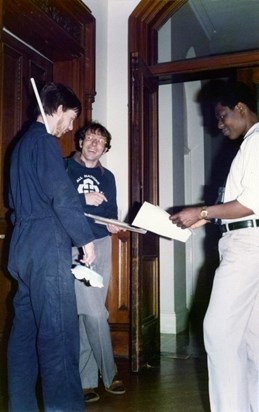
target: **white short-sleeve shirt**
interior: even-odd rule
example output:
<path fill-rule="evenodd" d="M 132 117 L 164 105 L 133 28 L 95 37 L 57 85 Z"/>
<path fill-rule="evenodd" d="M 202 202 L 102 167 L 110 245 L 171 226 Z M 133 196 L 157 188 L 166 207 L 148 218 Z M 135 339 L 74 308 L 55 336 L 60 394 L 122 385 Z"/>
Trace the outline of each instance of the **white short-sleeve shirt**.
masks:
<path fill-rule="evenodd" d="M 259 123 L 257 123 L 252 126 L 244 137 L 244 139 L 237 154 L 233 160 L 227 179 L 224 198 L 224 203 L 229 201 L 238 200 L 242 205 L 254 211 L 254 214 L 242 218 L 222 220 L 222 223 L 228 223 L 236 221 L 251 219 L 259 219 Z"/>

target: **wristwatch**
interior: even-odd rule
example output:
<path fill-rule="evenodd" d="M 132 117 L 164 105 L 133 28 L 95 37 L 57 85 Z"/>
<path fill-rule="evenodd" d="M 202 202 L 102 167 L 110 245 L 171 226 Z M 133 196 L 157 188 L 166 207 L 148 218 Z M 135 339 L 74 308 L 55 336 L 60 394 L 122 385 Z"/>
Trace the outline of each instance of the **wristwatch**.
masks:
<path fill-rule="evenodd" d="M 203 206 L 201 209 L 200 214 L 200 218 L 202 219 L 209 220 L 208 217 L 208 213 L 207 206 Z"/>

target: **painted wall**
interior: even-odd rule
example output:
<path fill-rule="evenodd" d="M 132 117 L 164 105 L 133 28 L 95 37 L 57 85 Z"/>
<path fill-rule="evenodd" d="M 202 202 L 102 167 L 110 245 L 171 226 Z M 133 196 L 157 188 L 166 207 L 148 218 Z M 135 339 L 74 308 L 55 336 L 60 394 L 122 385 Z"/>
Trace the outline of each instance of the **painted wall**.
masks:
<path fill-rule="evenodd" d="M 173 138 L 173 129 L 171 120 L 173 111 L 172 98 L 172 85 L 163 85 L 159 87 L 159 164 L 168 166 L 159 169 L 159 205 L 166 210 L 172 206 L 173 202 Z M 174 281 L 174 242 L 168 239 L 160 238 L 160 327 L 161 333 L 175 333 L 177 323 L 175 314 Z M 167 61 L 171 61 L 172 54 L 170 45 L 171 31 L 171 21 L 169 21 L 159 30 L 159 37 L 158 58 L 159 62 Z"/>
<path fill-rule="evenodd" d="M 84 0 L 84 2 L 89 8 L 96 19 L 96 89 L 97 93 L 93 107 L 93 119 L 99 121 L 105 125 L 112 135 L 112 148 L 103 158 L 103 164 L 113 172 L 116 178 L 117 186 L 117 197 L 119 212 L 119 218 L 124 219 L 127 214 L 129 205 L 128 186 L 128 18 L 140 0 Z"/>

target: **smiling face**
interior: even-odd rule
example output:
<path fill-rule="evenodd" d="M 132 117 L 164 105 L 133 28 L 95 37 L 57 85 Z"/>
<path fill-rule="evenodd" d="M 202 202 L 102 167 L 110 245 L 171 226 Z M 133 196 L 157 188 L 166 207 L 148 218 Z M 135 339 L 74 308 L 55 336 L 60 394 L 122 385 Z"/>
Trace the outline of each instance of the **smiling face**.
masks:
<path fill-rule="evenodd" d="M 222 106 L 222 104 L 218 103 L 215 108 L 215 112 L 218 123 L 218 127 L 222 132 L 225 136 L 232 140 L 238 139 L 241 135 L 245 135 L 249 128 L 245 114 L 246 110 L 246 106 L 239 102 L 232 110 L 227 106 Z"/>
<path fill-rule="evenodd" d="M 87 130 L 84 140 L 81 140 L 79 143 L 81 150 L 81 155 L 80 157 L 81 159 L 87 167 L 94 167 L 97 165 L 98 161 L 102 155 L 106 150 L 106 138 L 96 131 L 95 133 L 88 131 Z"/>

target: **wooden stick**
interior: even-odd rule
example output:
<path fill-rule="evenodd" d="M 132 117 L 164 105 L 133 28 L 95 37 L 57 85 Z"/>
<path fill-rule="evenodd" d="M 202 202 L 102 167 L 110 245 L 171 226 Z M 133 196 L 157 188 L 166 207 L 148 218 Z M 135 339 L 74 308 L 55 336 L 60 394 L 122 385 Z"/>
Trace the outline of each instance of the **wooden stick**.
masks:
<path fill-rule="evenodd" d="M 43 120 L 45 124 L 46 129 L 48 133 L 51 133 L 49 127 L 47 120 L 46 115 L 44 111 L 42 103 L 38 92 L 36 84 L 34 78 L 31 78 L 30 80 L 32 84 L 33 89 L 38 103 Z"/>

